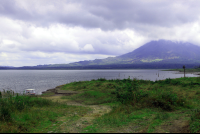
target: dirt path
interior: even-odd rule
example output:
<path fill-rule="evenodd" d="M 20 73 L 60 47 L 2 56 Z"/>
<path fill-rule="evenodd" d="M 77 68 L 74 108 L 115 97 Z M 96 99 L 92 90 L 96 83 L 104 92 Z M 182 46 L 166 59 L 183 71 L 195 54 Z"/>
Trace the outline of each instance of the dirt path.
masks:
<path fill-rule="evenodd" d="M 92 125 L 92 122 L 94 119 L 103 115 L 110 112 L 111 110 L 112 109 L 108 106 L 100 105 L 86 105 L 79 103 L 66 99 L 61 99 L 62 95 L 54 95 L 56 96 L 44 97 L 42 98 L 50 99 L 54 101 L 62 102 L 63 103 L 67 103 L 67 105 L 79 106 L 88 107 L 92 109 L 93 110 L 84 115 L 79 119 L 75 121 L 66 120 L 66 117 L 59 118 L 58 120 L 63 122 L 64 123 L 60 125 L 60 131 L 62 132 L 77 133 L 81 131 L 84 128 L 90 125 Z"/>

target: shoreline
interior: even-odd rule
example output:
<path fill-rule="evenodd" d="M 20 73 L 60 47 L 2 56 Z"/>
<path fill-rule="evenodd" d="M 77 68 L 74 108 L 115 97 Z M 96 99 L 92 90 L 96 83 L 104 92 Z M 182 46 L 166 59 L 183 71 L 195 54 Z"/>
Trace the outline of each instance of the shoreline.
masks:
<path fill-rule="evenodd" d="M 63 95 L 67 96 L 80 93 L 81 92 L 73 91 L 63 90 L 59 89 L 64 85 L 59 85 L 61 86 L 54 87 L 56 88 L 48 89 L 45 91 L 43 91 L 41 95 L 48 94 L 49 93 L 53 93 L 53 95 Z"/>
<path fill-rule="evenodd" d="M 200 75 L 200 72 L 185 72 L 185 74 L 189 74 Z M 184 72 L 177 71 L 175 74 L 184 74 Z"/>
<path fill-rule="evenodd" d="M 60 85 L 56 87 L 51 89 L 47 89 L 46 91 L 41 92 L 41 95 L 49 93 L 54 93 L 56 95 L 67 95 L 65 96 L 76 94 L 80 92 L 75 91 L 61 90 L 60 88 L 65 85 L 64 83 L 64 85 Z M 188 74 L 199 75 L 200 78 L 200 72 L 185 72 L 185 74 Z M 184 72 L 177 71 L 175 74 L 184 74 Z"/>

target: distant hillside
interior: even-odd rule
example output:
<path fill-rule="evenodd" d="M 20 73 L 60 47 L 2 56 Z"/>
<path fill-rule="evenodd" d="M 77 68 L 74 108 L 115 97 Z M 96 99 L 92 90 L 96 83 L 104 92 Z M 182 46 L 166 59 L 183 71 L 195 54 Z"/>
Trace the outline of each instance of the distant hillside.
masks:
<path fill-rule="evenodd" d="M 103 59 L 98 59 L 86 61 L 82 61 L 66 64 L 41 65 L 30 67 L 24 67 L 14 68 L 17 69 L 113 69 L 144 68 L 142 69 L 147 68 L 151 69 L 156 68 L 182 68 L 182 65 L 187 65 L 186 67 L 192 68 L 192 67 L 200 65 L 200 47 L 187 42 L 175 42 L 167 40 L 160 40 L 156 41 L 152 41 L 147 43 L 133 51 L 126 54 L 114 57 L 110 57 Z M 0 69 L 2 69 L 5 67 L 1 67 Z"/>
<path fill-rule="evenodd" d="M 119 58 L 129 60 L 133 62 L 139 62 L 139 61 L 148 63 L 153 62 L 172 63 L 200 63 L 200 47 L 187 42 L 176 42 L 165 40 L 161 40 L 157 41 L 152 41 L 129 53 L 119 56 L 117 57 Z"/>
<path fill-rule="evenodd" d="M 131 64 L 152 63 L 168 63 L 173 64 L 171 63 L 190 64 L 195 64 L 200 63 L 200 47 L 187 42 L 175 42 L 167 40 L 159 40 L 157 41 L 152 41 L 147 43 L 135 50 L 126 54 L 114 57 L 110 57 L 103 59 L 98 59 L 87 61 L 82 61 L 66 64 L 57 64 L 49 65 L 49 67 L 63 67 L 78 66 L 99 65 L 123 64 Z"/>

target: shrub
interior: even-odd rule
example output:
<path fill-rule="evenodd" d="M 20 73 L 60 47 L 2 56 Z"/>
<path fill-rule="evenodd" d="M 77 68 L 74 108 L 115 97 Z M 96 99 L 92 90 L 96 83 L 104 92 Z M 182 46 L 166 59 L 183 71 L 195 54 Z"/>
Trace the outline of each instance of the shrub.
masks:
<path fill-rule="evenodd" d="M 25 96 L 21 97 L 23 96 L 16 96 L 14 100 L 14 103 L 13 104 L 18 111 L 22 111 L 25 107 L 24 101 L 25 103 L 27 102 L 23 100 L 25 100 Z"/>
<path fill-rule="evenodd" d="M 104 78 L 99 78 L 98 81 L 106 81 L 106 79 Z"/>
<path fill-rule="evenodd" d="M 125 81 L 123 85 L 121 86 L 116 87 L 116 94 L 117 100 L 121 102 L 122 103 L 126 103 L 134 98 L 135 94 L 136 93 L 133 93 L 138 91 L 138 81 L 136 80 L 131 81 L 130 79 L 125 79 L 122 81 Z"/>
<path fill-rule="evenodd" d="M 167 78 L 166 77 L 165 81 L 162 81 L 166 84 L 170 84 L 172 80 L 173 79 Z"/>
<path fill-rule="evenodd" d="M 184 83 L 182 83 L 182 87 L 185 87 L 189 84 Z"/>
<path fill-rule="evenodd" d="M 118 79 L 115 80 L 116 83 L 120 83 L 121 81 Z"/>
<path fill-rule="evenodd" d="M 163 92 L 163 94 L 161 94 L 161 96 L 164 100 L 169 102 L 170 104 L 174 105 L 178 104 L 176 103 L 178 99 L 177 94 L 173 94 L 172 92 Z"/>
<path fill-rule="evenodd" d="M 173 85 L 180 85 L 182 83 L 180 81 L 172 80 L 171 83 Z"/>
<path fill-rule="evenodd" d="M 169 103 L 161 99 L 155 98 L 153 98 L 149 100 L 150 105 L 149 103 L 149 105 L 155 107 L 159 107 L 164 110 L 169 111 L 171 111 L 173 108 Z"/>
<path fill-rule="evenodd" d="M 182 97 L 178 97 L 177 94 L 174 93 L 170 91 L 162 91 L 158 90 L 154 92 L 149 92 L 149 97 L 147 98 L 145 98 L 145 103 L 146 101 L 147 106 L 154 107 L 159 107 L 164 110 L 167 111 L 171 111 L 175 109 L 176 108 L 175 106 L 187 107 L 187 103 L 186 99 Z"/>
<path fill-rule="evenodd" d="M 2 99 L 0 101 L 0 120 L 3 121 L 10 121 L 11 119 L 11 109 L 9 107 L 9 103 L 6 101 Z"/>

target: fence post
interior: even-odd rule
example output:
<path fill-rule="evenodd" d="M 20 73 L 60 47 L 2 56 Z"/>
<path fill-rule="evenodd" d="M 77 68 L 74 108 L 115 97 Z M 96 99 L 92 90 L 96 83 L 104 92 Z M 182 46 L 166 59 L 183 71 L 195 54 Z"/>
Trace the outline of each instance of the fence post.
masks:
<path fill-rule="evenodd" d="M 185 65 L 183 66 L 184 72 L 184 79 L 185 77 Z"/>

